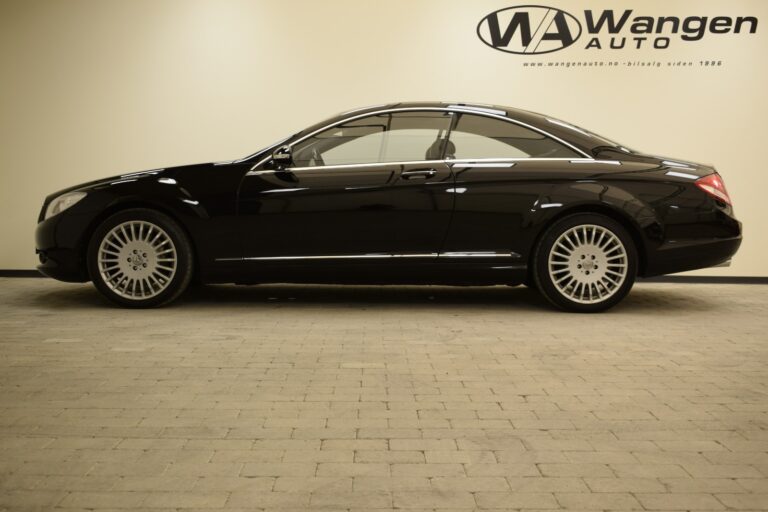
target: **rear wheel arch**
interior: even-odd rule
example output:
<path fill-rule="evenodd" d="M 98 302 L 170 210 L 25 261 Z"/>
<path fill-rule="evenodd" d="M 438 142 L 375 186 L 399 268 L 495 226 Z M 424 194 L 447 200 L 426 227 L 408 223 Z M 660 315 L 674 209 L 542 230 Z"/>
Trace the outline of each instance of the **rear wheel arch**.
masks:
<path fill-rule="evenodd" d="M 531 277 L 530 273 L 534 266 L 535 250 L 544 235 L 550 227 L 564 218 L 570 216 L 577 214 L 590 213 L 603 215 L 621 224 L 631 237 L 634 244 L 638 258 L 638 275 L 644 275 L 647 263 L 646 244 L 641 233 L 641 228 L 628 214 L 603 203 L 589 203 L 571 207 L 563 210 L 554 215 L 541 225 L 537 234 L 531 246 L 530 252 L 528 256 L 527 266 L 529 275 L 527 280 L 531 281 Z"/>
<path fill-rule="evenodd" d="M 637 275 L 637 248 L 624 224 L 602 213 L 585 212 L 564 216 L 550 225 L 534 249 L 533 267 L 531 273 L 536 287 L 549 302 L 557 307 L 567 311 L 586 313 L 593 313 L 607 310 L 622 301 L 630 291 Z"/>

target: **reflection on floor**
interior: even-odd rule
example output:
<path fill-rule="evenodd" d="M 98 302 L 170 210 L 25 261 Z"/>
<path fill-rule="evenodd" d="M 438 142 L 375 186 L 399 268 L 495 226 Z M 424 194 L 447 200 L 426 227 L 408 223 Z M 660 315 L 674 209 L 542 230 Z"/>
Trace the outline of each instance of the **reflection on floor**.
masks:
<path fill-rule="evenodd" d="M 584 316 L 555 312 L 527 288 L 216 286 L 200 288 L 174 307 L 133 312 L 108 306 L 90 285 L 68 285 L 45 279 L 0 279 L 0 509 L 51 508 L 101 509 L 130 508 L 395 510 L 552 509 L 609 510 L 768 509 L 768 287 L 760 285 L 639 284 L 623 304 L 606 314 Z"/>

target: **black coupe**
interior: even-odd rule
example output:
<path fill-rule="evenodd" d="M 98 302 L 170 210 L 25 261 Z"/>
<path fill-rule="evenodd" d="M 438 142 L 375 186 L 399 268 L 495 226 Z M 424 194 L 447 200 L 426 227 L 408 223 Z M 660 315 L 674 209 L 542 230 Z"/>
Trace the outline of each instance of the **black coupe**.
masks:
<path fill-rule="evenodd" d="M 552 304 L 567 310 L 585 312 L 605 310 L 625 298 L 637 276 L 651 276 L 726 264 L 741 244 L 741 228 L 720 175 L 710 166 L 642 154 L 569 123 L 543 115 L 506 107 L 459 103 L 397 103 L 350 111 L 310 127 L 240 160 L 136 172 L 71 187 L 46 197 L 37 226 L 36 241 L 40 272 L 63 281 L 92 282 L 108 299 L 127 307 L 162 306 L 180 296 L 193 279 L 205 283 L 389 283 L 473 285 L 524 284 L 537 288 Z"/>

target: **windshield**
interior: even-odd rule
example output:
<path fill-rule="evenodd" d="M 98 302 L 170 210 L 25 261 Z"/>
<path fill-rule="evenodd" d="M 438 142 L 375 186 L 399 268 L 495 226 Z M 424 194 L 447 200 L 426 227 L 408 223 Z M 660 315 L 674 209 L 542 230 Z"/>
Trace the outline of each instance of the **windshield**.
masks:
<path fill-rule="evenodd" d="M 269 146 L 263 148 L 247 156 L 240 159 L 234 161 L 234 163 L 240 163 L 245 162 L 257 156 L 275 148 L 283 144 L 300 133 L 301 132 L 297 132 L 276 142 Z"/>

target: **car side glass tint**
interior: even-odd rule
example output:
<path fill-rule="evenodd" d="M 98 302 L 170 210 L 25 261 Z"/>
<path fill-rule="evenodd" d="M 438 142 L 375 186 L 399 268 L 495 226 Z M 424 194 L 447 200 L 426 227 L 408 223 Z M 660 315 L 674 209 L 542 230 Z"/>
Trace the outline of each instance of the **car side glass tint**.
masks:
<path fill-rule="evenodd" d="M 294 166 L 304 167 L 412 161 L 426 160 L 437 141 L 447 133 L 451 120 L 450 116 L 442 112 L 401 112 L 403 113 L 383 114 L 366 117 L 328 129 L 296 145 L 293 152 Z"/>
<path fill-rule="evenodd" d="M 508 121 L 483 116 L 467 114 L 461 114 L 456 126 L 451 132 L 450 139 L 455 147 L 455 159 L 502 158 L 579 158 L 580 155 L 568 147 L 541 133 Z"/>
<path fill-rule="evenodd" d="M 451 122 L 451 117 L 441 112 L 407 112 L 403 113 L 393 114 L 391 126 L 386 142 L 381 162 L 415 161 L 438 159 L 440 155 L 431 154 L 434 144 L 447 133 Z"/>

